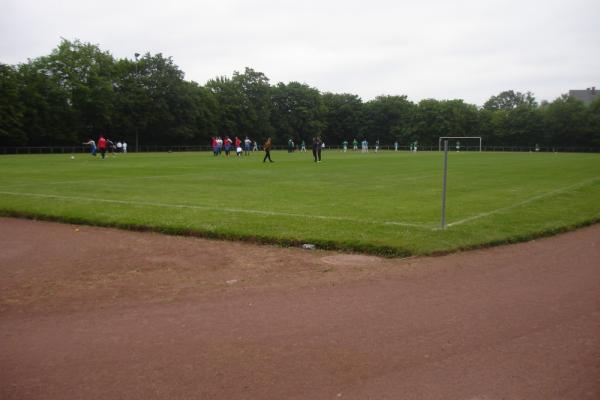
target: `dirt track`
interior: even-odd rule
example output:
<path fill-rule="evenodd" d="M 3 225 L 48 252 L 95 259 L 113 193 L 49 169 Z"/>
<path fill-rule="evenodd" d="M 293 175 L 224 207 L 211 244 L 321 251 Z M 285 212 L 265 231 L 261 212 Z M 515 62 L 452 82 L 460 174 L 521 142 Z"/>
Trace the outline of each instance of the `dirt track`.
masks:
<path fill-rule="evenodd" d="M 520 399 L 600 399 L 600 225 L 534 242 L 433 258 L 399 260 L 174 237 L 97 228 L 0 218 L 0 399 L 450 399 L 479 400 Z"/>

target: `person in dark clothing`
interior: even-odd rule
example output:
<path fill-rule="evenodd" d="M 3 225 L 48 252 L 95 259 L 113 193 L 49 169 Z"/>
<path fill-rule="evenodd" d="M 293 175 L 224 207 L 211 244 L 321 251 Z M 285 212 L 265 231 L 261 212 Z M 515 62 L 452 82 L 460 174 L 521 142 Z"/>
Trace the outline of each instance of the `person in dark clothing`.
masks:
<path fill-rule="evenodd" d="M 116 152 L 116 147 L 115 143 L 110 140 L 111 139 L 106 139 L 107 147 L 110 152 L 111 152 L 114 157 Z"/>
<path fill-rule="evenodd" d="M 321 162 L 321 157 L 322 141 L 319 135 L 313 137 L 312 149 L 314 160 L 314 162 Z"/>
<path fill-rule="evenodd" d="M 263 146 L 265 152 L 265 156 L 263 160 L 263 162 L 266 162 L 267 158 L 271 163 L 275 161 L 272 161 L 271 159 L 270 152 L 272 148 L 272 141 L 271 137 L 269 137 Z"/>

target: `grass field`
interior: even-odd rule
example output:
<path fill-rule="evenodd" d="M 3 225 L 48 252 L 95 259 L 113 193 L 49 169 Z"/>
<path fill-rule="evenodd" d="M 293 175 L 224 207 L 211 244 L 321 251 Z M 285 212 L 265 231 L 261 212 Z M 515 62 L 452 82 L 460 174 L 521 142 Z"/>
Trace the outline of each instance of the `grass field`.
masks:
<path fill-rule="evenodd" d="M 150 153 L 110 156 L 105 160 L 85 154 L 69 155 L 1 156 L 0 164 L 0 214 L 46 219 L 221 238 L 249 240 L 287 245 L 313 243 L 320 247 L 392 255 L 430 254 L 524 240 L 600 221 L 600 154 L 498 153 L 450 153 L 449 160 L 446 230 L 440 230 L 443 153 L 434 152 L 412 153 L 402 152 L 361 153 L 326 151 L 320 164 L 313 163 L 310 153 L 273 152 L 274 164 L 262 163 L 262 152 L 246 157 L 214 158 L 211 153 Z"/>

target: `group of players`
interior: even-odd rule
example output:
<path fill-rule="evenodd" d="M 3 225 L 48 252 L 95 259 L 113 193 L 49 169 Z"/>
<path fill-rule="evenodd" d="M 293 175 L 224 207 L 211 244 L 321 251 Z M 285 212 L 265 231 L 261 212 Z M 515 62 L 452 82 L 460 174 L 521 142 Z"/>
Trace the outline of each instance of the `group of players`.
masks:
<path fill-rule="evenodd" d="M 243 150 L 246 155 L 250 155 L 250 149 L 252 146 L 252 151 L 258 151 L 257 141 L 251 141 L 247 136 L 243 143 L 244 149 L 241 148 L 242 142 L 237 136 L 233 142 L 227 135 L 224 140 L 219 137 L 211 137 L 211 146 L 213 150 L 213 154 L 217 156 L 224 152 L 228 157 L 233 147 L 236 151 L 236 155 L 240 156 Z M 312 137 L 312 150 L 314 162 L 321 162 L 321 156 L 322 150 L 326 146 L 319 135 Z M 263 145 L 263 149 L 265 152 L 264 162 L 268 161 L 273 162 L 271 158 L 270 152 L 273 146 L 270 136 Z M 361 152 L 365 153 L 369 152 L 369 144 L 365 137 L 361 143 Z M 296 145 L 291 137 L 288 141 L 288 153 L 293 153 L 296 149 Z M 410 152 L 417 152 L 418 146 L 418 142 L 410 142 Z M 352 143 L 353 151 L 357 151 L 359 143 L 355 137 Z M 299 147 L 300 152 L 306 152 L 306 147 L 304 139 Z M 342 145 L 343 152 L 347 152 L 348 148 L 348 141 L 345 139 Z M 380 148 L 380 143 L 377 139 L 373 150 L 377 153 Z M 399 152 L 399 144 L 396 140 L 394 144 L 394 150 Z"/>
<path fill-rule="evenodd" d="M 90 146 L 90 155 L 96 156 L 98 152 L 101 154 L 102 159 L 105 159 L 107 152 L 112 152 L 113 156 L 118 152 L 127 153 L 127 143 L 125 142 L 118 141 L 115 143 L 109 139 L 106 138 L 102 135 L 100 135 L 97 144 L 94 140 L 90 139 L 86 142 L 84 142 L 81 144 Z"/>
<path fill-rule="evenodd" d="M 224 139 L 218 136 L 211 137 L 211 146 L 214 156 L 220 156 L 223 152 L 228 158 L 232 150 L 235 150 L 236 156 L 249 155 L 251 151 L 258 151 L 258 146 L 256 141 L 252 141 L 247 135 L 243 141 L 237 136 L 232 140 L 229 136 L 225 136 Z M 100 135 L 97 143 L 91 139 L 81 144 L 90 146 L 90 153 L 95 157 L 99 151 L 103 160 L 106 156 L 107 151 L 114 154 L 118 152 L 127 153 L 127 142 L 116 141 L 116 143 Z M 312 149 L 313 157 L 315 162 L 321 162 L 321 152 L 325 145 L 320 136 L 318 135 L 312 138 Z M 268 160 L 272 162 L 270 155 L 272 144 L 271 138 L 268 138 L 263 147 L 266 153 L 264 161 Z M 369 145 L 367 140 L 363 139 L 361 143 L 361 152 L 365 153 L 369 151 Z M 288 142 L 288 152 L 293 152 L 295 149 L 295 145 L 291 137 Z M 418 147 L 417 141 L 410 143 L 410 152 L 416 152 Z M 359 143 L 355 137 L 352 143 L 353 151 L 357 151 Z M 342 144 L 343 153 L 348 151 L 348 141 L 344 140 Z M 373 150 L 378 153 L 380 146 L 377 139 Z M 306 152 L 305 142 L 302 141 L 300 151 Z M 399 144 L 396 140 L 394 144 L 395 151 L 399 151 Z"/>
<path fill-rule="evenodd" d="M 237 157 L 243 154 L 249 155 L 251 151 L 258 151 L 258 145 L 256 141 L 252 141 L 246 136 L 245 140 L 243 141 L 237 137 L 233 140 L 227 136 L 223 139 L 220 137 L 216 136 L 211 138 L 211 146 L 214 156 L 218 156 L 224 153 L 228 157 L 231 151 L 235 149 Z M 321 139 L 318 135 L 313 138 L 313 156 L 315 162 L 321 162 L 321 151 L 325 146 Z M 268 137 L 262 146 L 262 150 L 264 150 L 265 154 L 263 162 L 269 161 L 270 163 L 274 162 L 271 157 L 270 153 L 273 146 L 271 137 Z M 291 138 L 288 142 L 288 152 L 293 152 L 296 146 Z M 306 151 L 305 143 L 303 140 L 302 144 L 301 151 Z M 244 147 L 242 148 L 242 143 Z"/>
<path fill-rule="evenodd" d="M 369 152 L 369 144 L 365 137 L 361 143 L 361 152 L 365 153 Z M 418 141 L 413 141 L 415 142 L 411 142 L 409 147 L 411 152 L 417 152 L 418 146 Z M 352 141 L 353 151 L 358 151 L 358 142 L 356 138 Z M 342 146 L 343 152 L 347 152 L 348 148 L 348 141 L 344 139 Z M 380 148 L 380 144 L 379 140 L 376 140 L 374 148 L 374 152 L 378 152 Z M 394 150 L 399 152 L 399 144 L 397 140 L 394 144 Z"/>
<path fill-rule="evenodd" d="M 223 139 L 220 137 L 216 136 L 211 138 L 211 147 L 213 151 L 214 156 L 218 156 L 224 153 L 228 157 L 233 148 L 235 149 L 236 155 L 241 156 L 243 151 L 245 155 L 249 155 L 251 151 L 257 151 L 258 149 L 257 143 L 255 140 L 254 142 L 247 137 L 243 141 L 236 136 L 234 140 L 233 140 L 227 136 Z M 244 147 L 242 150 L 242 143 Z"/>

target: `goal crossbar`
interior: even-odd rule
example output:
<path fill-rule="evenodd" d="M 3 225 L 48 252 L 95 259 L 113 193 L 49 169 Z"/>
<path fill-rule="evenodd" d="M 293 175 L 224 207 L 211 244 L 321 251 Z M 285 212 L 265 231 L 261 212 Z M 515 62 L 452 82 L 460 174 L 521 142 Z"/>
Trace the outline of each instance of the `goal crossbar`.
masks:
<path fill-rule="evenodd" d="M 438 145 L 439 151 L 442 151 L 442 141 L 446 139 L 478 139 L 479 141 L 479 150 L 481 153 L 482 149 L 482 137 L 441 137 L 440 136 Z"/>

